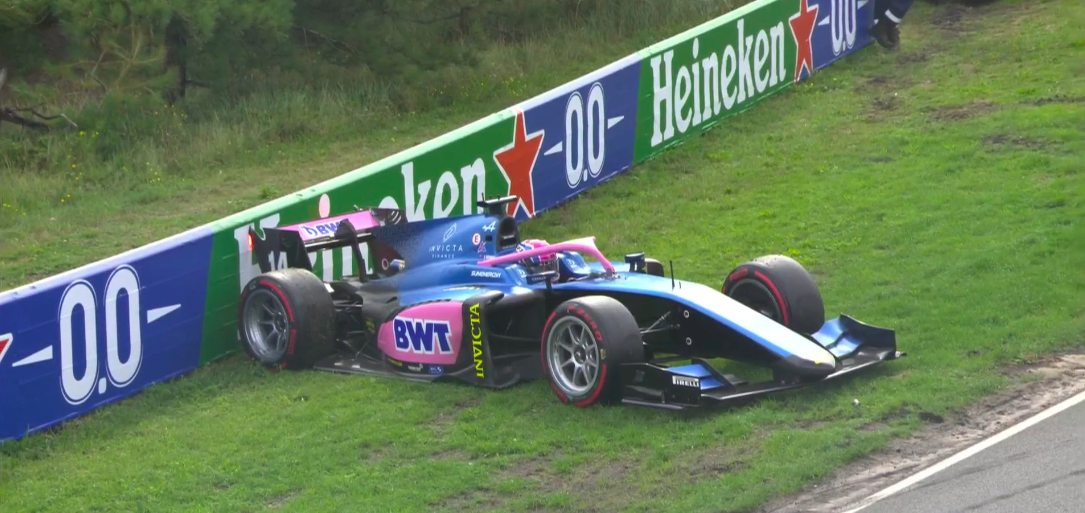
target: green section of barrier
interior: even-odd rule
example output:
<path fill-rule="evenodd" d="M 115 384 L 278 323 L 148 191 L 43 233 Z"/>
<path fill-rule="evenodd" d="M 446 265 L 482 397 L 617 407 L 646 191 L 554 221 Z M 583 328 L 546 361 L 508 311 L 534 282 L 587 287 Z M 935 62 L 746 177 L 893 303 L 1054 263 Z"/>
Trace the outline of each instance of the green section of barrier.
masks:
<path fill-rule="evenodd" d="M 508 194 L 509 182 L 494 162 L 493 153 L 513 140 L 513 115 L 506 113 L 495 114 L 418 146 L 294 194 L 221 220 L 212 225 L 214 233 L 200 360 L 201 365 L 237 349 L 235 326 L 239 293 L 244 284 L 259 273 L 259 268 L 248 248 L 248 227 L 274 227 L 352 211 L 354 206 L 383 206 L 404 209 L 409 220 L 437 218 L 473 213 L 478 199 Z M 316 255 L 312 268 L 327 281 L 354 272 L 356 265 L 349 251 L 329 250 Z"/>
<path fill-rule="evenodd" d="M 751 4 L 643 50 L 640 54 L 642 61 L 634 160 L 641 162 L 708 129 L 728 117 L 751 107 L 763 99 L 795 82 L 796 42 L 789 20 L 801 9 L 799 0 L 770 0 Z"/>

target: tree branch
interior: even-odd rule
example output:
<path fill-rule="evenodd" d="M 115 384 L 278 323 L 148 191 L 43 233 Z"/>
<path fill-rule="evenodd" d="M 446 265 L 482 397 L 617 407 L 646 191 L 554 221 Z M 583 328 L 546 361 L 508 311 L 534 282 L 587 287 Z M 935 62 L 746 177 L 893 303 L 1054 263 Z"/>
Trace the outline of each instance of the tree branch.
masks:
<path fill-rule="evenodd" d="M 297 26 L 296 28 L 300 29 L 304 34 L 312 34 L 322 39 L 328 43 L 334 48 L 341 51 L 355 55 L 358 53 L 353 47 L 325 35 L 320 32 L 305 27 Z"/>

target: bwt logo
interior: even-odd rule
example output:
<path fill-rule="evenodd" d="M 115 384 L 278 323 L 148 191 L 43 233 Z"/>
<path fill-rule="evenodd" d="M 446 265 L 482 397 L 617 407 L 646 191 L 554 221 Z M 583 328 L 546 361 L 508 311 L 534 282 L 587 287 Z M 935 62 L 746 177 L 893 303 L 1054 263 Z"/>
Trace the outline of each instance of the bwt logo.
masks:
<path fill-rule="evenodd" d="M 449 322 L 398 317 L 393 320 L 393 328 L 396 350 L 402 352 L 412 352 L 420 354 L 449 354 L 453 352 L 449 341 L 450 327 Z"/>
<path fill-rule="evenodd" d="M 343 220 L 338 221 L 334 221 L 312 225 L 303 225 L 302 228 L 307 236 L 320 236 L 322 235 L 331 236 L 335 234 L 337 227 Z"/>

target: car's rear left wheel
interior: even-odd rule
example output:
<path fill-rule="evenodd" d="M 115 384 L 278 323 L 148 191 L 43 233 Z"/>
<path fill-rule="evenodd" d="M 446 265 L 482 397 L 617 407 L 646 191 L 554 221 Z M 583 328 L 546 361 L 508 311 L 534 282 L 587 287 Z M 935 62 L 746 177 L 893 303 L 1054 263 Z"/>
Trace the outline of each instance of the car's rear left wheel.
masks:
<path fill-rule="evenodd" d="M 331 297 L 322 281 L 310 272 L 302 269 L 286 269 L 262 274 L 249 282 L 243 290 L 239 303 L 238 324 L 238 337 L 247 354 L 254 359 L 271 368 L 305 369 L 333 352 L 335 337 L 335 309 Z"/>

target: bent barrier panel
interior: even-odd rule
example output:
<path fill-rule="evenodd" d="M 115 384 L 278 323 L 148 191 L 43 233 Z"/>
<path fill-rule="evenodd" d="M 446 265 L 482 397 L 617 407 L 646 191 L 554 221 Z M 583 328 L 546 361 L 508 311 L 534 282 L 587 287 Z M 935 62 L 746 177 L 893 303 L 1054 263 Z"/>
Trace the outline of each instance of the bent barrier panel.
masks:
<path fill-rule="evenodd" d="M 317 185 L 194 230 L 0 295 L 0 389 L 8 393 L 0 394 L 0 439 L 17 438 L 89 411 L 236 350 L 236 308 L 240 288 L 260 271 L 247 245 L 248 227 L 272 227 L 350 211 L 354 205 L 402 207 L 410 219 L 437 218 L 474 212 L 477 199 L 515 193 L 523 199 L 510 207 L 521 221 L 553 207 L 708 128 L 866 44 L 872 5 L 858 0 L 761 0 L 690 30 L 548 92 L 415 147 Z M 317 273 L 330 280 L 354 272 L 357 266 L 349 251 L 329 250 L 310 255 Z M 456 235 L 445 244 L 469 245 L 472 233 Z M 429 250 L 438 255 L 448 250 L 437 245 Z"/>

